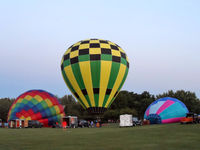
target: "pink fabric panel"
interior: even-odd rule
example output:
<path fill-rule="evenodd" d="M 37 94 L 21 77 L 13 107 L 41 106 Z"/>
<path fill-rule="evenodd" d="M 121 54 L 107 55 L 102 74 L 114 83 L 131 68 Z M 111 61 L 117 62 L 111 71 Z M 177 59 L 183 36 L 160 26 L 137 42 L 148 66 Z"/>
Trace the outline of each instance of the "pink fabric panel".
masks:
<path fill-rule="evenodd" d="M 177 117 L 179 118 L 174 118 L 162 120 L 162 123 L 173 123 L 180 122 L 181 119 L 185 117 Z"/>
<path fill-rule="evenodd" d="M 158 115 L 164 110 L 171 105 L 175 103 L 174 101 L 168 100 L 158 109 L 158 110 L 156 114 L 158 114 Z"/>
<path fill-rule="evenodd" d="M 149 114 L 149 110 L 150 110 L 149 108 L 146 112 L 146 116 L 150 115 Z"/>

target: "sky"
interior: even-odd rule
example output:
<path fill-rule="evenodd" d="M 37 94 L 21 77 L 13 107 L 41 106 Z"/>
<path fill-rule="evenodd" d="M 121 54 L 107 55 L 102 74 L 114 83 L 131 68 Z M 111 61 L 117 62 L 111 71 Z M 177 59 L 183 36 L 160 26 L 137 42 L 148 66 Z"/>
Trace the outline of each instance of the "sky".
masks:
<path fill-rule="evenodd" d="M 99 1 L 89 0 L 11 0 L 0 0 L 0 98 L 6 97 L 15 98 L 24 92 L 33 89 L 42 89 L 60 97 L 67 94 L 71 94 L 62 77 L 60 66 L 62 56 L 69 46 L 81 40 L 92 38 L 98 38 L 108 40 L 118 44 L 127 53 L 130 63 L 129 74 L 122 89 L 137 93 L 148 91 L 152 94 L 160 94 L 169 90 L 188 90 L 194 92 L 200 99 L 200 1 L 196 0 L 169 0 L 165 1 L 157 0 L 103 0 Z"/>

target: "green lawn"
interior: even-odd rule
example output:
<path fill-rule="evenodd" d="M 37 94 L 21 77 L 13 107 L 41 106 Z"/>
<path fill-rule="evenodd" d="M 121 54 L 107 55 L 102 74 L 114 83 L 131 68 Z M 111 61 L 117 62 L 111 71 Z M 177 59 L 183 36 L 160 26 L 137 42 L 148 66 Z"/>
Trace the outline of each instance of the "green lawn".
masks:
<path fill-rule="evenodd" d="M 66 130 L 62 129 L 47 128 L 37 129 L 0 129 L 0 150 L 134 150 L 132 149 L 139 150 L 200 150 L 200 124 L 192 125 L 168 124 L 170 125 L 156 125 L 142 126 L 127 128 L 121 128 L 112 125 L 110 126 L 99 128 L 89 128 L 67 129 Z"/>

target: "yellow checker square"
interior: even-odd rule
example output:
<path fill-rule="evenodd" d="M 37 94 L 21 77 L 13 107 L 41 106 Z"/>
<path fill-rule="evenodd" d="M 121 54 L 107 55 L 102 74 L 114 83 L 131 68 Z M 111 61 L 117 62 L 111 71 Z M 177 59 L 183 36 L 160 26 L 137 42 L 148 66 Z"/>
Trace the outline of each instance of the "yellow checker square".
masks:
<path fill-rule="evenodd" d="M 121 47 L 117 47 L 120 49 L 118 50 L 122 52 L 125 53 L 123 49 Z"/>
<path fill-rule="evenodd" d="M 74 57 L 78 56 L 79 51 L 77 50 L 70 53 L 70 58 L 74 58 Z"/>
<path fill-rule="evenodd" d="M 112 55 L 115 56 L 121 57 L 121 55 L 120 51 L 114 50 L 112 50 Z"/>
<path fill-rule="evenodd" d="M 102 43 L 100 45 L 101 48 L 104 48 L 111 49 L 110 44 Z"/>
<path fill-rule="evenodd" d="M 81 44 L 79 47 L 79 49 L 88 49 L 89 47 L 89 43 L 85 43 L 87 44 Z"/>
<path fill-rule="evenodd" d="M 101 48 L 90 48 L 90 49 L 89 53 L 92 54 L 101 54 Z"/>
<path fill-rule="evenodd" d="M 71 48 L 70 48 L 63 54 L 65 55 L 71 52 Z"/>
<path fill-rule="evenodd" d="M 73 46 L 73 47 L 76 46 L 80 45 L 81 42 L 77 42 L 79 43 L 75 43 Z"/>
<path fill-rule="evenodd" d="M 90 43 L 100 43 L 100 41 L 98 40 L 90 40 Z"/>

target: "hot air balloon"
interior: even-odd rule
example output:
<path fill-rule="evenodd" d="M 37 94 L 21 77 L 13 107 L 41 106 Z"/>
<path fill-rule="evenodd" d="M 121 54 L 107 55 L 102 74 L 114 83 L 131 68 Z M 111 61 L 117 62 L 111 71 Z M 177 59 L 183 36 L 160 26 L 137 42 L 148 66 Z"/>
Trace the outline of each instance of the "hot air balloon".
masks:
<path fill-rule="evenodd" d="M 122 87 L 124 83 L 128 73 L 129 68 L 129 64 L 127 56 L 123 50 L 116 44 L 106 40 L 94 39 L 89 39 L 87 40 L 79 41 L 73 45 L 65 52 L 61 62 L 61 69 L 64 80 L 72 93 L 80 103 L 85 109 L 92 113 L 103 113 L 112 103 Z"/>
<path fill-rule="evenodd" d="M 37 120 L 42 123 L 43 123 L 43 126 L 47 127 L 57 122 L 60 122 L 61 120 L 65 115 L 63 107 L 59 102 L 57 98 L 53 95 L 45 91 L 41 90 L 31 90 L 26 92 L 21 95 L 15 100 L 10 108 L 8 115 L 8 121 L 17 119 L 32 120 Z"/>
<path fill-rule="evenodd" d="M 156 124 L 167 123 L 171 123 L 180 122 L 180 119 L 186 116 L 186 113 L 188 113 L 188 110 L 184 103 L 183 103 L 179 100 L 174 98 L 168 97 L 163 97 L 165 98 L 161 98 L 155 101 L 151 104 L 150 105 L 145 112 L 144 117 L 144 119 L 146 119 L 150 121 L 150 124 Z"/>

